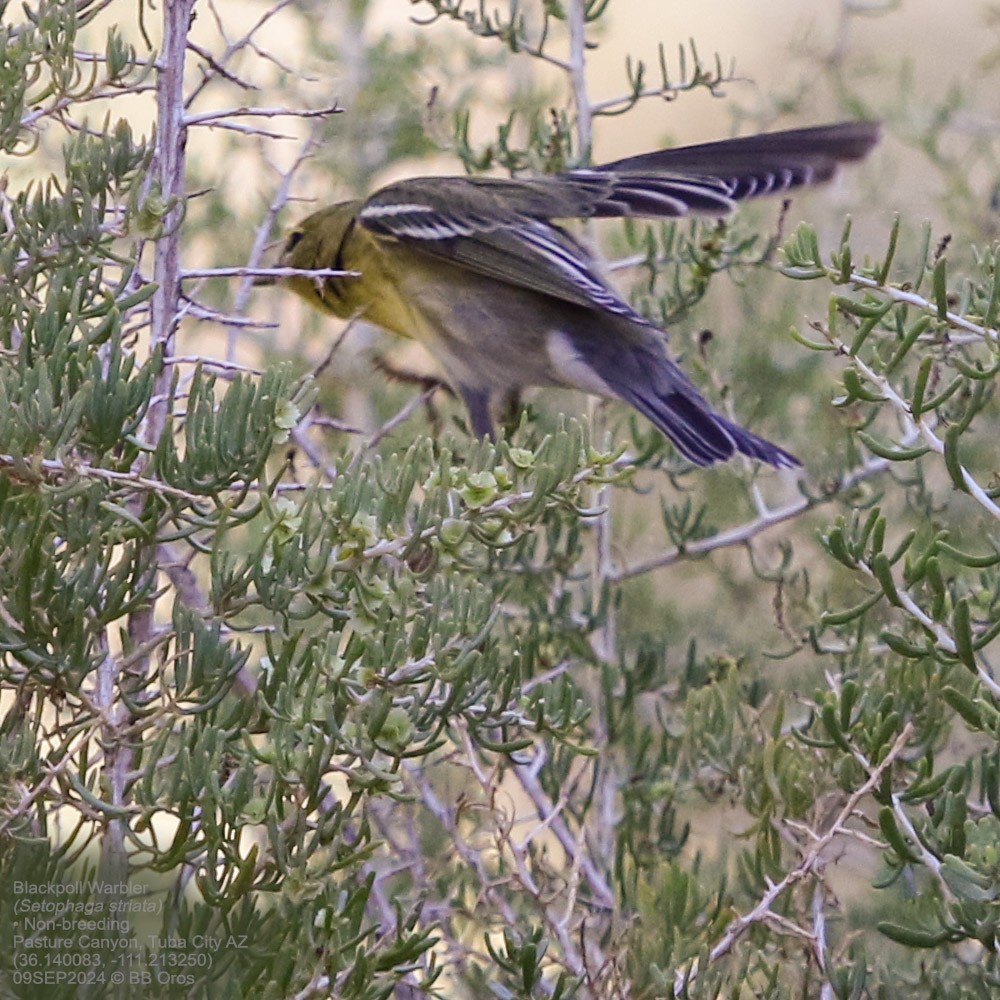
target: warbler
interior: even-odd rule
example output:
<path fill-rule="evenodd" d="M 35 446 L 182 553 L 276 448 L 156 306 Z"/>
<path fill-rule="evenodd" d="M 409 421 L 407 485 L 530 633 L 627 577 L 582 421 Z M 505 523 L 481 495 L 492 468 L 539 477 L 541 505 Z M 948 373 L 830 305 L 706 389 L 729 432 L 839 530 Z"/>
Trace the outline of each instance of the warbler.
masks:
<path fill-rule="evenodd" d="M 781 468 L 801 465 L 796 457 L 717 413 L 667 353 L 665 332 L 631 307 L 607 281 L 599 262 L 579 240 L 553 221 L 572 218 L 718 216 L 730 213 L 738 201 L 827 181 L 841 162 L 862 159 L 879 139 L 878 123 L 858 121 L 762 134 L 658 151 L 538 178 L 425 177 L 389 184 L 363 200 L 352 200 L 321 209 L 299 223 L 285 239 L 281 267 L 354 271 L 359 277 L 290 276 L 281 282 L 320 310 L 345 318 L 355 315 L 426 345 L 468 410 L 471 429 L 478 436 L 494 434 L 493 406 L 527 386 L 562 386 L 623 400 L 650 419 L 691 463 L 705 467 L 739 453 Z"/>

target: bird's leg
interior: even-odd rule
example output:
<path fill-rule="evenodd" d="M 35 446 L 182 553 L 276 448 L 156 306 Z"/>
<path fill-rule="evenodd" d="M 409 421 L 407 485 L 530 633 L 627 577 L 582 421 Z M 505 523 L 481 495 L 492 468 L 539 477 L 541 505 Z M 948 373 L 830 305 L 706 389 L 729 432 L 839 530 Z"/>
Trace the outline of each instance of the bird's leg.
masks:
<path fill-rule="evenodd" d="M 418 386 L 424 394 L 428 393 L 432 390 L 441 390 L 454 397 L 455 393 L 451 386 L 441 379 L 431 375 L 427 375 L 398 367 L 381 354 L 376 354 L 372 360 L 373 367 L 391 380 L 401 384 Z M 440 430 L 440 416 L 434 403 L 432 397 L 428 396 L 425 403 L 428 418 L 434 429 L 435 435 Z"/>
<path fill-rule="evenodd" d="M 473 435 L 480 439 L 485 436 L 492 440 L 496 438 L 490 411 L 490 393 L 486 390 L 459 386 L 458 390 L 466 406 Z"/>
<path fill-rule="evenodd" d="M 447 382 L 435 376 L 424 374 L 400 367 L 389 361 L 384 354 L 375 354 L 372 359 L 373 367 L 391 380 L 401 384 L 418 386 L 425 392 L 434 389 L 440 389 L 454 396 L 454 392 Z"/>
<path fill-rule="evenodd" d="M 513 389 L 505 394 L 499 409 L 499 422 L 508 438 L 519 425 L 522 411 L 521 394 L 519 390 Z"/>

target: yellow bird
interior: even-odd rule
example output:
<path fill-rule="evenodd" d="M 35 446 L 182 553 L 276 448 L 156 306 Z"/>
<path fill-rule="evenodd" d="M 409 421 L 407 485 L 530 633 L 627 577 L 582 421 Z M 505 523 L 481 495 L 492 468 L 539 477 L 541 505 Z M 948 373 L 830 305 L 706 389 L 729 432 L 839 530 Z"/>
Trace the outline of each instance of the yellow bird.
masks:
<path fill-rule="evenodd" d="M 738 201 L 827 181 L 841 162 L 862 159 L 879 139 L 878 123 L 863 121 L 770 133 L 648 153 L 605 164 L 537 178 L 426 177 L 390 184 L 366 198 L 326 207 L 303 220 L 287 237 L 279 264 L 290 268 L 357 271 L 360 277 L 288 277 L 281 281 L 313 306 L 342 318 L 358 314 L 391 332 L 419 340 L 438 361 L 449 383 L 465 402 L 474 434 L 493 435 L 492 406 L 528 386 L 563 386 L 626 401 L 651 420 L 689 461 L 704 467 L 739 453 L 784 468 L 801 464 L 793 455 L 716 413 L 666 351 L 667 334 L 629 306 L 608 282 L 590 251 L 552 219 L 607 217 L 670 217 L 729 214 Z"/>

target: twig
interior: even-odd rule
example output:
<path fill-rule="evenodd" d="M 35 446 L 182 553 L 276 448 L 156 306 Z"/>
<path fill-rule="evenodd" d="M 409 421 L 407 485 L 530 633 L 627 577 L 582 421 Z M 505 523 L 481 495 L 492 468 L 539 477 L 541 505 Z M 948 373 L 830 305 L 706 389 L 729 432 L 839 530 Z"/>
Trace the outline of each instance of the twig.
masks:
<path fill-rule="evenodd" d="M 316 278 L 335 277 L 359 277 L 360 272 L 328 268 L 309 269 L 286 267 L 266 267 L 237 266 L 229 267 L 186 269 L 179 273 L 181 280 L 200 280 L 208 278 L 230 277 L 253 278 L 283 278 L 301 276 Z"/>
<path fill-rule="evenodd" d="M 890 404 L 901 416 L 907 429 L 916 427 L 920 435 L 933 451 L 942 457 L 945 452 L 945 444 L 935 433 L 933 424 L 927 419 L 923 417 L 915 421 L 909 404 L 896 390 L 886 377 L 878 373 L 855 355 L 851 361 L 861 373 L 876 386 Z M 1000 507 L 978 483 L 964 466 L 960 466 L 960 473 L 964 484 L 970 495 L 995 519 L 1000 520 Z M 850 350 L 840 339 L 831 335 L 828 339 L 841 351 L 846 354 Z"/>
<path fill-rule="evenodd" d="M 895 302 L 916 307 L 925 312 L 936 316 L 938 312 L 937 304 L 916 293 L 908 291 L 886 284 L 880 284 L 873 279 L 852 271 L 848 280 L 849 283 L 859 287 L 873 290 Z M 944 318 L 949 325 L 975 334 L 979 337 L 997 343 L 1000 339 L 1000 333 L 997 329 L 974 323 L 961 315 L 947 310 Z"/>
<path fill-rule="evenodd" d="M 861 801 L 877 787 L 885 774 L 906 747 L 913 732 L 913 724 L 908 721 L 883 760 L 872 770 L 864 784 L 852 793 L 826 832 L 820 835 L 799 864 L 777 883 L 769 883 L 766 891 L 756 905 L 745 914 L 735 918 L 709 953 L 707 961 L 714 962 L 729 953 L 739 940 L 751 927 L 767 918 L 775 902 L 791 887 L 809 876 L 820 863 L 825 849 L 841 834 Z M 676 972 L 674 996 L 686 996 L 689 988 L 703 969 L 696 963 Z"/>
<path fill-rule="evenodd" d="M 823 504 L 833 502 L 860 482 L 886 471 L 891 464 L 890 460 L 882 458 L 869 458 L 860 466 L 844 474 L 835 488 L 818 497 L 802 496 L 783 506 L 767 509 L 751 521 L 703 539 L 697 539 L 672 548 L 640 562 L 614 571 L 608 579 L 613 583 L 618 583 L 673 564 L 683 559 L 704 555 L 719 549 L 746 543 L 766 530 L 778 524 L 795 518 L 805 512 Z"/>
<path fill-rule="evenodd" d="M 316 109 L 298 109 L 283 107 L 264 108 L 243 106 L 186 116 L 184 120 L 185 126 L 227 124 L 226 119 L 237 117 L 293 117 L 301 119 L 323 118 L 342 113 L 343 109 L 336 104 L 327 107 Z"/>

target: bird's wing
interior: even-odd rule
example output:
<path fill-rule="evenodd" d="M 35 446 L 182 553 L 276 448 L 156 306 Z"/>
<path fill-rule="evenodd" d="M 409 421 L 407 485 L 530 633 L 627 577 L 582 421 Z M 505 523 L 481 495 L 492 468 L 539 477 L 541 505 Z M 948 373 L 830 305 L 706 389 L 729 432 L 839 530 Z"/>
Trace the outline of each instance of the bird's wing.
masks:
<path fill-rule="evenodd" d="M 549 218 L 585 215 L 579 194 L 553 178 L 509 181 L 459 178 L 426 178 L 403 181 L 375 192 L 358 212 L 358 222 L 377 237 L 402 242 L 409 248 L 516 287 L 528 289 L 577 305 L 604 310 L 643 324 L 648 322 L 620 297 L 602 276 L 599 264 L 582 244 Z"/>
<path fill-rule="evenodd" d="M 648 153 L 597 166 L 534 179 L 425 178 L 402 181 L 377 191 L 362 206 L 357 219 L 371 233 L 515 286 L 531 289 L 571 303 L 607 311 L 645 323 L 606 282 L 590 252 L 551 219 L 603 217 L 679 217 L 689 214 L 721 216 L 734 210 L 736 201 L 827 181 L 840 163 L 862 158 L 878 140 L 880 126 L 872 122 L 847 122 L 832 125 L 770 133 Z"/>
<path fill-rule="evenodd" d="M 598 205 L 594 215 L 643 214 L 643 208 L 656 209 L 642 200 L 643 191 L 648 183 L 654 188 L 668 178 L 679 177 L 698 188 L 717 182 L 731 203 L 762 195 L 777 194 L 799 187 L 822 183 L 832 178 L 839 164 L 863 159 L 879 140 L 881 128 L 878 122 L 854 121 L 736 138 L 642 154 L 574 173 L 591 173 L 617 179 L 627 211 L 619 213 L 612 197 L 607 204 Z M 715 211 L 710 203 L 691 200 L 680 213 Z M 633 200 L 628 195 L 637 188 L 640 197 Z M 683 201 L 686 195 L 680 186 L 676 195 Z"/>

